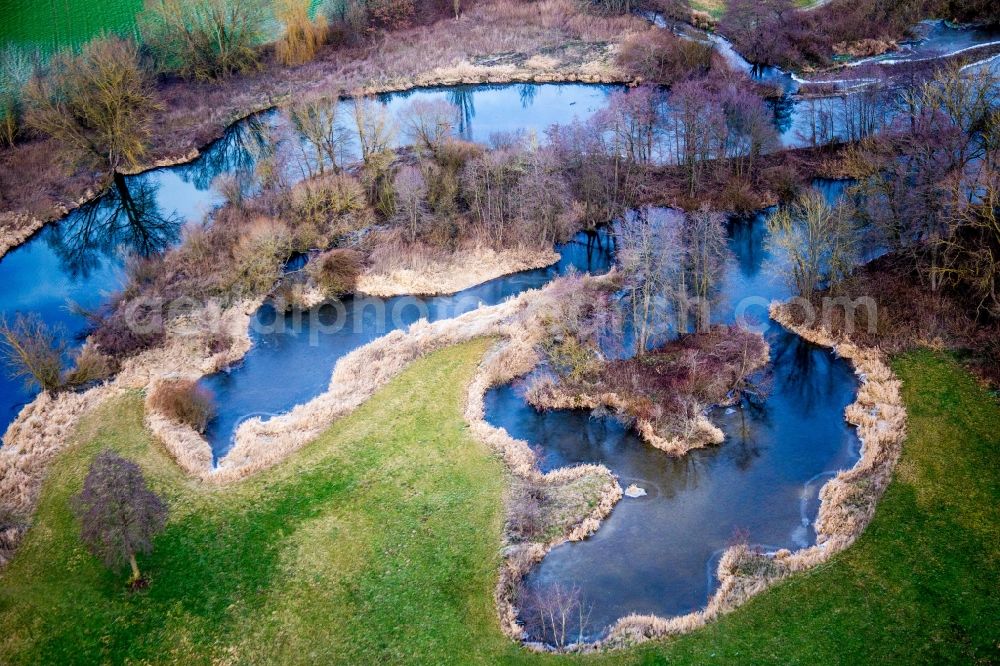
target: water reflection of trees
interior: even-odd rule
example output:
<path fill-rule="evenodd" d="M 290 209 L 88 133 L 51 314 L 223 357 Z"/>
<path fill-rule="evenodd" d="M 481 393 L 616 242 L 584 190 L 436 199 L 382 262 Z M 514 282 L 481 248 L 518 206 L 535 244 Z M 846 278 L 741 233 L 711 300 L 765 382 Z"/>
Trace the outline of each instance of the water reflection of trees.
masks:
<path fill-rule="evenodd" d="M 731 251 L 738 261 L 741 274 L 749 278 L 759 274 L 768 254 L 765 249 L 766 226 L 758 215 L 751 219 L 731 218 L 727 221 L 727 234 Z"/>
<path fill-rule="evenodd" d="M 132 179 L 116 174 L 111 188 L 99 199 L 86 203 L 57 225 L 46 237 L 46 242 L 60 260 L 65 270 L 71 277 L 85 279 L 108 258 L 131 254 L 149 256 L 160 252 L 179 240 L 182 219 L 175 214 L 164 214 L 159 207 L 157 197 L 158 187 L 152 179 L 139 177 Z"/>
<path fill-rule="evenodd" d="M 467 86 L 458 86 L 447 90 L 448 100 L 459 109 L 459 116 L 458 133 L 463 139 L 472 140 L 472 122 L 475 117 L 474 94 L 474 88 Z"/>
<path fill-rule="evenodd" d="M 790 96 L 785 95 L 776 99 L 769 99 L 765 101 L 772 109 L 774 116 L 774 125 L 778 132 L 783 134 L 791 128 L 794 119 L 794 115 L 796 108 L 796 101 Z"/>
<path fill-rule="evenodd" d="M 738 409 L 738 422 L 726 433 L 729 441 L 724 449 L 737 468 L 742 471 L 748 470 L 756 459 L 761 457 L 764 447 L 758 436 L 761 431 L 771 432 L 771 416 L 766 401 L 759 402 L 744 400 Z"/>
<path fill-rule="evenodd" d="M 538 91 L 538 86 L 534 84 L 523 84 L 519 86 L 518 90 L 521 106 L 524 109 L 530 108 L 533 104 Z"/>
<path fill-rule="evenodd" d="M 232 125 L 200 158 L 189 164 L 179 168 L 178 172 L 183 180 L 190 182 L 199 190 L 209 189 L 213 180 L 222 173 L 231 173 L 242 180 L 251 177 L 258 162 L 274 153 L 275 146 L 273 141 L 271 121 L 273 113 L 253 115 Z"/>
<path fill-rule="evenodd" d="M 776 390 L 793 397 L 794 403 L 793 409 L 802 416 L 813 414 L 817 408 L 822 408 L 828 404 L 836 388 L 836 381 L 831 370 L 831 359 L 826 353 L 785 331 L 781 331 L 771 342 L 771 348 L 774 359 L 773 366 L 776 370 L 775 383 Z"/>

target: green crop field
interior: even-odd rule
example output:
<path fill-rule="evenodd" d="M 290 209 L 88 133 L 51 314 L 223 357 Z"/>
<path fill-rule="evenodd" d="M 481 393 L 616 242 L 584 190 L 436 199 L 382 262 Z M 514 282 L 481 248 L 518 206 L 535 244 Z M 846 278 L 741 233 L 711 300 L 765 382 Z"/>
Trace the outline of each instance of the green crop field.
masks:
<path fill-rule="evenodd" d="M 40 49 L 45 53 L 64 46 L 77 46 L 103 31 L 126 33 L 134 30 L 135 16 L 142 6 L 142 0 L 0 0 L 0 43 L 11 43 Z"/>

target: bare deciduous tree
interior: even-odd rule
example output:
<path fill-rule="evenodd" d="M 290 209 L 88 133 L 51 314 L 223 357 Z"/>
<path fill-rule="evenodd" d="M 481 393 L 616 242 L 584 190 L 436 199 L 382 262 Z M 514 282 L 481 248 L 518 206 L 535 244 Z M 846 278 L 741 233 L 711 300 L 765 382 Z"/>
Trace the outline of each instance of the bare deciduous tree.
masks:
<path fill-rule="evenodd" d="M 53 58 L 45 75 L 34 78 L 27 88 L 29 107 L 26 119 L 29 126 L 52 137 L 69 151 L 76 160 L 96 164 L 113 172 L 137 166 L 146 149 L 150 134 L 150 115 L 157 106 L 149 77 L 139 62 L 138 49 L 134 41 L 113 37 L 100 37 L 88 43 L 79 55 L 62 52 Z"/>
<path fill-rule="evenodd" d="M 768 243 L 771 249 L 787 257 L 787 278 L 797 294 L 808 297 L 821 287 L 833 289 L 856 267 L 858 256 L 858 236 L 850 206 L 842 200 L 832 207 L 820 192 L 811 189 L 802 194 L 792 205 L 781 208 L 768 219 L 769 236 Z"/>
<path fill-rule="evenodd" d="M 94 554 L 108 566 L 116 569 L 128 563 L 132 574 L 130 582 L 135 583 L 142 579 L 135 556 L 139 553 L 147 554 L 152 551 L 152 539 L 165 525 L 168 513 L 167 504 L 148 488 L 144 477 L 137 464 L 105 449 L 95 457 L 86 476 L 81 493 L 73 498 L 73 507 L 81 523 L 81 538 Z"/>
<path fill-rule="evenodd" d="M 328 165 L 336 172 L 340 171 L 351 140 L 350 131 L 344 127 L 340 117 L 339 100 L 335 97 L 314 97 L 296 103 L 290 106 L 287 113 L 293 127 L 299 135 L 299 145 L 307 149 L 312 155 L 303 155 L 304 159 L 300 161 L 307 176 L 311 177 L 317 173 L 323 175 Z"/>
<path fill-rule="evenodd" d="M 420 154 L 437 159 L 441 146 L 453 133 L 458 121 L 458 109 L 454 105 L 442 100 L 427 101 L 418 99 L 408 106 L 402 113 L 404 120 L 404 133 L 409 142 Z"/>
<path fill-rule="evenodd" d="M 395 178 L 395 187 L 397 198 L 396 212 L 406 226 L 409 242 L 413 243 L 417 240 L 420 227 L 426 213 L 425 199 L 427 191 L 427 187 L 420 169 L 415 166 L 408 165 L 400 169 Z"/>
<path fill-rule="evenodd" d="M 390 112 L 385 106 L 370 98 L 355 98 L 353 108 L 353 113 L 360 146 L 362 160 L 364 164 L 363 179 L 371 204 L 384 215 L 392 215 L 395 205 L 391 177 L 391 166 L 396 154 L 392 146 L 397 129 Z"/>
<path fill-rule="evenodd" d="M 523 153 L 516 148 L 507 148 L 488 152 L 466 165 L 463 177 L 463 190 L 476 223 L 494 247 L 503 247 L 509 239 L 519 208 L 519 203 L 515 198 L 515 189 L 525 172 Z"/>
<path fill-rule="evenodd" d="M 671 210 L 659 215 L 655 211 L 627 215 L 618 232 L 618 259 L 623 275 L 629 310 L 629 315 L 634 331 L 636 356 L 642 356 L 646 353 L 659 325 L 665 322 L 675 284 L 675 271 L 682 261 L 678 215 Z"/>
<path fill-rule="evenodd" d="M 528 623 L 529 633 L 558 648 L 562 648 L 574 643 L 582 643 L 585 639 L 592 608 L 583 598 L 581 590 L 578 585 L 564 586 L 558 583 L 543 589 L 522 593 L 523 614 Z"/>
<path fill-rule="evenodd" d="M 687 331 L 692 307 L 694 307 L 695 329 L 700 332 L 707 331 L 710 325 L 711 303 L 728 250 L 726 242 L 727 238 L 723 215 L 702 206 L 699 210 L 686 216 L 680 238 L 684 255 L 680 274 L 680 284 L 676 287 L 675 306 L 677 311 L 679 332 Z"/>
<path fill-rule="evenodd" d="M 1000 174 L 990 171 L 983 175 L 982 183 L 977 185 L 974 203 L 959 208 L 951 222 L 951 229 L 942 242 L 942 253 L 946 258 L 940 269 L 942 281 L 963 291 L 979 316 L 1000 318 Z"/>
<path fill-rule="evenodd" d="M 713 97 L 713 93 L 700 81 L 689 81 L 674 86 L 669 109 L 666 115 L 666 134 L 671 143 L 675 159 L 686 170 L 690 196 L 694 196 L 709 160 L 720 155 L 725 144 L 726 123 L 722 108 Z"/>

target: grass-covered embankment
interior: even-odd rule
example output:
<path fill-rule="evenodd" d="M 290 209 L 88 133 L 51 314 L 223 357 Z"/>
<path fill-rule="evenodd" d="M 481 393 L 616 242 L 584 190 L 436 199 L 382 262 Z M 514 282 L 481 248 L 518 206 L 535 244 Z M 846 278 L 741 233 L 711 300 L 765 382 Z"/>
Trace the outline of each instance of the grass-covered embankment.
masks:
<path fill-rule="evenodd" d="M 0 577 L 0 653 L 5 663 L 123 661 L 345 662 L 486 663 L 536 660 L 499 634 L 492 597 L 499 556 L 503 468 L 482 445 L 470 439 L 461 417 L 464 389 L 486 346 L 477 341 L 434 354 L 416 364 L 364 406 L 283 465 L 231 487 L 211 490 L 185 479 L 143 430 L 139 395 L 120 401 L 91 418 L 80 434 L 80 443 L 60 458 L 46 486 L 36 522 L 16 560 Z M 953 360 L 927 351 L 899 357 L 893 365 L 904 382 L 911 429 L 897 473 L 870 527 L 855 546 L 816 571 L 790 579 L 709 628 L 677 640 L 603 657 L 610 661 L 674 662 L 749 661 L 757 662 L 967 661 L 997 659 L 1000 564 L 1000 469 L 997 456 L 1000 410 Z M 152 556 L 139 561 L 154 582 L 148 591 L 133 595 L 79 546 L 66 499 L 80 486 L 88 460 L 105 445 L 140 461 L 156 488 L 171 500 L 172 517 Z"/>
<path fill-rule="evenodd" d="M 233 487 L 215 489 L 186 480 L 142 427 L 142 396 L 133 395 L 95 414 L 84 426 L 78 444 L 57 462 L 46 485 L 33 528 L 15 560 L 0 578 L 0 662 L 54 663 L 140 660 L 206 662 L 232 655 L 257 661 L 396 661 L 412 654 L 434 662 L 451 660 L 467 639 L 494 653 L 517 650 L 494 628 L 493 581 L 499 562 L 503 476 L 502 464 L 467 436 L 462 418 L 463 388 L 487 345 L 477 341 L 422 360 L 367 405 L 342 421 L 287 463 Z M 110 575 L 80 546 L 66 500 L 80 487 L 89 459 L 107 445 L 140 462 L 155 489 L 169 499 L 172 517 L 152 556 L 139 561 L 153 581 L 148 593 L 128 594 L 121 576 Z"/>

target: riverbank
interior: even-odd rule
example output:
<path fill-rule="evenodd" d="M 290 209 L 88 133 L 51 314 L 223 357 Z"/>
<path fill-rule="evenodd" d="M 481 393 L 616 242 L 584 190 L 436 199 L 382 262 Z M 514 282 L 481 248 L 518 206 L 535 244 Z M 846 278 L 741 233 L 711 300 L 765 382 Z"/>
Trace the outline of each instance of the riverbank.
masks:
<path fill-rule="evenodd" d="M 150 410 L 145 417 L 146 427 L 160 439 L 179 467 L 194 478 L 219 484 L 237 480 L 277 463 L 313 439 L 334 420 L 352 411 L 415 359 L 433 350 L 477 337 L 510 333 L 526 307 L 546 307 L 544 292 L 533 291 L 494 307 L 482 307 L 457 318 L 429 324 L 421 321 L 405 330 L 395 330 L 339 360 L 329 380 L 329 389 L 286 414 L 266 421 L 254 419 L 242 424 L 236 433 L 234 449 L 214 467 L 211 447 L 204 437 L 188 426 L 171 421 Z M 81 418 L 124 390 L 147 390 L 160 380 L 182 378 L 197 380 L 239 362 L 252 347 L 249 325 L 262 302 L 262 298 L 235 304 L 226 310 L 213 306 L 171 322 L 163 343 L 128 360 L 112 380 L 80 392 L 42 393 L 26 406 L 6 431 L 0 453 L 0 516 L 6 516 L 12 530 L 4 539 L 0 553 L 0 567 L 10 558 L 33 514 L 41 486 L 55 457 L 64 449 Z M 433 279 L 447 274 L 435 263 L 428 263 L 418 275 L 430 293 L 452 293 L 455 280 L 472 280 L 472 272 L 449 276 L 441 283 Z M 500 258 L 526 260 L 518 254 L 479 254 L 478 260 L 494 259 L 498 262 L 479 264 L 475 273 L 499 276 L 523 270 L 500 262 Z M 226 350 L 216 350 L 216 340 L 229 340 Z M 551 251 L 542 253 L 545 266 L 550 264 Z"/>
<path fill-rule="evenodd" d="M 476 342 L 440 352 L 413 365 L 352 416 L 345 418 L 291 460 L 254 479 L 219 492 L 187 480 L 142 426 L 142 399 L 133 392 L 88 417 L 46 485 L 37 521 L 22 556 L 0 575 L 0 615 L 6 630 L 0 644 L 11 664 L 72 659 L 99 661 L 112 655 L 133 660 L 208 662 L 220 657 L 282 661 L 313 654 L 337 655 L 336 660 L 368 663 L 389 660 L 417 663 L 463 660 L 458 654 L 514 664 L 574 659 L 529 653 L 500 633 L 492 598 L 499 559 L 503 465 L 471 437 L 461 416 L 467 388 L 488 345 Z M 651 642 L 632 650 L 576 659 L 595 663 L 702 662 L 753 657 L 764 664 L 804 661 L 967 662 L 991 658 L 1000 608 L 991 586 L 997 578 L 1000 483 L 993 460 L 1000 409 L 952 358 L 922 350 L 893 359 L 911 421 L 902 460 L 870 526 L 853 547 L 810 574 L 793 577 L 698 632 L 667 642 Z M 170 499 L 172 518 L 151 556 L 140 562 L 153 581 L 149 591 L 133 595 L 80 547 L 66 499 L 79 488 L 88 460 L 106 445 L 138 460 L 156 489 Z"/>
<path fill-rule="evenodd" d="M 0 450 L 0 519 L 12 529 L 0 545 L 0 568 L 12 557 L 27 526 L 32 523 L 40 491 L 54 460 L 71 444 L 72 436 L 81 421 L 108 401 L 126 392 L 146 389 L 154 382 L 166 377 L 199 377 L 228 366 L 242 358 L 252 344 L 247 330 L 250 319 L 261 301 L 243 301 L 224 311 L 212 306 L 173 321 L 162 345 L 126 360 L 113 379 L 81 391 L 43 392 L 21 410 L 17 418 L 6 430 Z M 215 349 L 213 342 L 224 338 L 230 342 L 224 349 Z"/>
<path fill-rule="evenodd" d="M 637 16 L 597 17 L 584 13 L 572 0 L 546 0 L 530 4 L 490 2 L 474 6 L 458 20 L 448 20 L 395 32 L 362 47 L 336 49 L 328 46 L 311 62 L 290 69 L 267 60 L 259 72 L 210 83 L 166 80 L 156 88 L 163 108 L 154 115 L 151 145 L 141 170 L 192 161 L 232 123 L 251 114 L 315 92 L 327 95 L 368 95 L 429 86 L 485 83 L 548 82 L 624 83 L 630 80 L 613 62 L 620 42 L 630 33 L 654 29 Z M 104 178 L 101 174 L 77 171 L 68 176 L 52 141 L 33 140 L 0 152 L 0 258 L 42 225 L 62 217 L 66 212 L 103 189 Z"/>
<path fill-rule="evenodd" d="M 371 267 L 358 278 L 357 291 L 362 294 L 386 298 L 399 295 L 426 296 L 452 294 L 499 277 L 523 271 L 550 266 L 559 260 L 559 254 L 553 250 L 540 250 L 532 248 L 511 248 L 498 251 L 481 245 L 469 249 L 458 250 L 441 258 L 406 257 L 401 265 L 377 266 Z"/>

